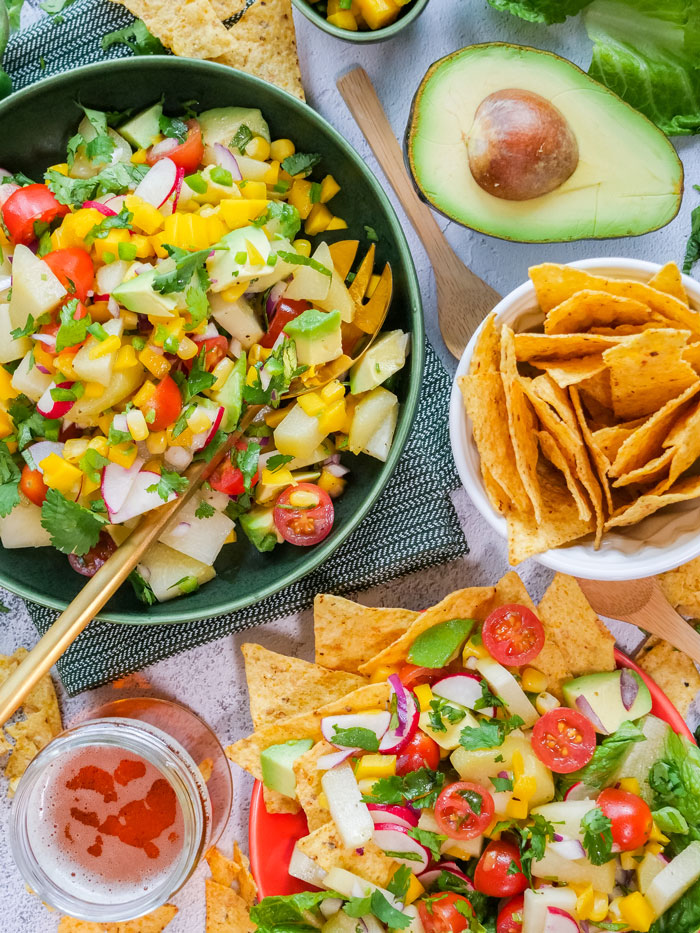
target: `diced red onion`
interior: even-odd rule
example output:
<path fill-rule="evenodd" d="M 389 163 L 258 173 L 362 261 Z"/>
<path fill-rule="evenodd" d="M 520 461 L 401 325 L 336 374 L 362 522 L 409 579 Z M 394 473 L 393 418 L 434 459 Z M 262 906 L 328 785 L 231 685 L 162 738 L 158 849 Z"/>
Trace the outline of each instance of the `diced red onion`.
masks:
<path fill-rule="evenodd" d="M 180 145 L 177 139 L 169 137 L 154 145 L 151 150 L 151 158 L 153 162 L 157 161 L 160 158 L 167 155 L 175 150 Z"/>
<path fill-rule="evenodd" d="M 324 466 L 325 470 L 332 475 L 338 478 L 341 478 L 350 473 L 350 469 L 342 464 L 337 464 L 334 463 Z"/>
<path fill-rule="evenodd" d="M 396 709 L 398 721 L 398 725 L 395 731 L 398 737 L 403 737 L 408 723 L 408 703 L 406 695 L 406 689 L 396 673 L 389 676 L 388 681 L 396 698 Z"/>
<path fill-rule="evenodd" d="M 502 779 L 507 779 L 509 778 L 509 774 L 507 771 L 503 770 L 498 773 L 498 777 Z"/>
<path fill-rule="evenodd" d="M 268 295 L 266 302 L 266 311 L 269 321 L 273 314 L 276 306 L 279 300 L 286 288 L 286 282 L 281 281 L 273 285 Z"/>
<path fill-rule="evenodd" d="M 632 672 L 628 668 L 623 668 L 620 675 L 620 691 L 622 704 L 627 712 L 631 709 L 636 699 L 639 692 L 639 682 Z"/>
<path fill-rule="evenodd" d="M 204 332 L 200 335 L 198 335 L 195 341 L 196 343 L 200 343 L 207 339 L 215 338 L 221 335 L 214 323 L 210 321 L 207 326 Z"/>
<path fill-rule="evenodd" d="M 1 208 L 8 199 L 15 191 L 19 190 L 20 186 L 13 183 L 2 183 L 0 186 L 0 206 Z"/>
<path fill-rule="evenodd" d="M 112 423 L 115 430 L 124 432 L 128 432 L 127 416 L 123 413 L 118 413 L 114 415 Z"/>
<path fill-rule="evenodd" d="M 340 454 L 334 452 L 334 454 L 325 459 L 322 464 L 324 466 L 331 464 L 340 464 Z"/>
<path fill-rule="evenodd" d="M 0 178 L 8 177 L 12 177 L 12 173 L 8 170 L 4 168 L 0 168 Z"/>
<path fill-rule="evenodd" d="M 100 201 L 89 200 L 83 203 L 83 209 L 94 209 L 105 216 L 116 216 L 117 212 Z"/>
<path fill-rule="evenodd" d="M 116 300 L 110 295 L 108 299 L 108 310 L 110 314 L 113 318 L 119 318 L 120 314 L 120 309 L 118 304 Z"/>
<path fill-rule="evenodd" d="M 317 760 L 316 766 L 317 770 L 322 770 L 326 771 L 338 766 L 346 761 L 350 757 L 360 752 L 358 748 L 346 748 L 321 756 Z"/>
<path fill-rule="evenodd" d="M 35 363 L 37 370 L 43 374 L 50 374 L 49 370 L 44 366 L 41 364 Z"/>
<path fill-rule="evenodd" d="M 558 855 L 563 858 L 569 860 L 576 860 L 585 858 L 586 854 L 584 849 L 579 840 L 575 839 L 566 838 L 559 841 L 555 841 L 549 844 L 549 848 Z"/>
<path fill-rule="evenodd" d="M 593 709 L 589 701 L 584 696 L 580 695 L 576 698 L 576 705 L 580 712 L 589 719 L 596 729 L 602 733 L 607 734 L 607 732 L 599 718 Z"/>
<path fill-rule="evenodd" d="M 36 333 L 32 335 L 32 339 L 43 344 L 52 349 L 54 349 L 56 344 L 56 335 L 44 334 L 40 333 Z"/>
<path fill-rule="evenodd" d="M 216 163 L 222 168 L 230 172 L 234 180 L 238 181 L 242 180 L 242 174 L 237 161 L 232 152 L 222 144 L 217 142 L 213 147 Z"/>
<path fill-rule="evenodd" d="M 181 193 L 185 175 L 183 167 L 177 166 L 177 172 L 175 186 L 175 191 L 172 208 L 173 214 L 176 210 Z"/>

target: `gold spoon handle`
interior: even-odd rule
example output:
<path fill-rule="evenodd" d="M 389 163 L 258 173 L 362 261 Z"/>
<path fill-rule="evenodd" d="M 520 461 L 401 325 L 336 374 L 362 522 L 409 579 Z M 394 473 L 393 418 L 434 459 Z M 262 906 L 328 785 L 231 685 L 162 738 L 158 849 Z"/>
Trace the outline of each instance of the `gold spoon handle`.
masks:
<path fill-rule="evenodd" d="M 226 442 L 210 461 L 193 464 L 185 473 L 190 483 L 182 496 L 148 513 L 125 541 L 90 579 L 0 687 L 0 724 L 4 724 L 23 702 L 27 695 L 62 655 L 128 577 L 148 548 L 172 518 L 192 496 L 203 482 L 212 474 L 260 410 L 260 405 L 248 409 L 237 431 L 230 435 Z"/>

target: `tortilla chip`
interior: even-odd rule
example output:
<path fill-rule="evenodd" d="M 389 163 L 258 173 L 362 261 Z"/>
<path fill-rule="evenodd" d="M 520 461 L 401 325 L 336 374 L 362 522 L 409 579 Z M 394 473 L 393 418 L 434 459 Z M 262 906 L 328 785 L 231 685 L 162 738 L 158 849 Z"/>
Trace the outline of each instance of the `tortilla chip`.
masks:
<path fill-rule="evenodd" d="M 501 342 L 500 327 L 496 327 L 496 315 L 492 311 L 485 320 L 476 343 L 470 363 L 469 375 L 483 375 L 487 373 L 496 373 L 500 372 L 501 348 Z"/>
<path fill-rule="evenodd" d="M 667 478 L 656 492 L 662 492 L 671 487 L 676 480 L 700 457 L 700 403 L 695 403 L 685 412 L 684 412 L 675 424 L 662 444 L 672 456 L 672 460 Z"/>
<path fill-rule="evenodd" d="M 672 296 L 687 306 L 689 305 L 688 295 L 682 281 L 681 273 L 677 265 L 673 262 L 667 262 L 648 282 L 649 287 Z"/>
<path fill-rule="evenodd" d="M 637 325 L 647 323 L 653 316 L 648 306 L 642 302 L 609 294 L 608 292 L 585 289 L 576 293 L 548 312 L 544 322 L 544 330 L 546 334 L 568 334 L 588 331 L 594 327 L 614 327 L 627 324 Z"/>
<path fill-rule="evenodd" d="M 481 463 L 481 471 L 483 484 L 489 500 L 494 508 L 501 514 L 505 515 L 509 510 L 511 506 L 511 501 L 503 489 L 487 468 Z"/>
<path fill-rule="evenodd" d="M 546 263 L 529 269 L 530 278 L 533 282 L 541 309 L 547 313 L 575 293 L 587 289 L 604 291 L 612 295 L 639 301 L 647 305 L 651 311 L 679 324 L 695 333 L 700 335 L 700 313 L 689 309 L 686 304 L 671 295 L 636 281 L 620 279 L 606 279 L 569 266 Z"/>
<path fill-rule="evenodd" d="M 278 86 L 301 99 L 305 100 L 298 58 L 291 0 L 256 0 L 243 14 L 240 19 L 229 31 L 229 46 L 220 52 L 212 52 L 208 57 L 226 65 L 243 70 Z"/>
<path fill-rule="evenodd" d="M 258 644 L 246 643 L 241 649 L 244 656 L 252 719 L 255 729 L 267 722 L 288 718 L 317 708 L 333 700 L 346 695 L 364 684 L 363 678 L 350 673 L 327 670 L 319 665 L 271 651 Z"/>
<path fill-rule="evenodd" d="M 617 488 L 635 484 L 648 484 L 657 483 L 662 480 L 667 484 L 666 488 L 672 484 L 668 479 L 668 471 L 674 456 L 674 451 L 669 449 L 665 451 L 659 456 L 640 467 L 619 477 L 612 485 Z"/>
<path fill-rule="evenodd" d="M 516 460 L 510 433 L 504 383 L 499 372 L 488 372 L 478 375 L 461 377 L 459 383 L 467 413 L 471 419 L 474 438 L 479 454 L 482 473 L 487 470 L 505 494 L 507 499 L 515 508 L 526 510 L 530 508 L 530 500 L 526 492 L 516 465 Z"/>
<path fill-rule="evenodd" d="M 687 617 L 694 618 L 700 617 L 700 556 L 682 565 L 676 569 L 661 574 L 656 578 L 666 598 L 679 613 Z"/>
<path fill-rule="evenodd" d="M 317 760 L 324 755 L 332 753 L 338 749 L 322 739 L 294 763 L 298 798 L 307 818 L 308 827 L 311 832 L 324 825 L 332 819 L 328 807 L 322 805 L 322 788 L 321 779 L 323 772 L 317 768 Z"/>
<path fill-rule="evenodd" d="M 557 573 L 539 605 L 538 614 L 544 626 L 546 637 L 552 640 L 559 648 L 574 678 L 592 672 L 615 670 L 616 665 L 614 654 L 615 639 L 591 607 L 574 577 Z"/>
<path fill-rule="evenodd" d="M 700 497 L 700 477 L 692 476 L 678 482 L 662 493 L 657 488 L 633 501 L 631 504 L 623 506 L 615 512 L 606 524 L 606 530 L 613 527 L 619 527 L 637 523 L 666 506 Z"/>
<path fill-rule="evenodd" d="M 419 614 L 411 610 L 396 608 L 382 608 L 368 607 L 331 594 L 320 594 L 315 597 L 314 608 L 315 660 L 327 669 L 357 672 L 359 665 L 369 657 L 373 657 L 401 636 L 409 627 Z"/>
<path fill-rule="evenodd" d="M 671 321 L 665 318 L 655 315 L 653 319 L 644 324 L 633 325 L 629 324 L 615 327 L 592 327 L 589 333 L 612 337 L 624 337 L 632 335 L 637 335 L 649 329 L 669 328 L 673 329 L 677 329 L 677 322 Z"/>
<path fill-rule="evenodd" d="M 547 360 L 555 360 L 560 361 L 583 357 L 600 353 L 619 344 L 625 338 L 618 338 L 600 335 L 581 333 L 566 335 L 561 334 L 551 335 L 535 333 L 520 333 L 515 335 L 515 350 L 518 361 Z"/>
<path fill-rule="evenodd" d="M 606 410 L 606 417 L 609 417 L 610 421 L 615 420 L 612 411 L 612 404 L 613 406 L 610 373 L 607 367 L 598 373 L 578 383 L 578 388 L 582 394 L 584 394 L 589 408 L 591 404 L 591 399 L 595 401 L 600 408 Z"/>
<path fill-rule="evenodd" d="M 577 388 L 573 385 L 569 390 L 572 405 L 583 440 L 598 476 L 598 479 L 604 495 L 608 512 L 613 513 L 613 503 L 607 473 L 610 467 L 610 462 L 606 455 L 596 443 L 592 432 L 585 415 Z"/>
<path fill-rule="evenodd" d="M 322 738 L 320 727 L 321 720 L 328 715 L 357 712 L 368 709 L 383 708 L 388 705 L 390 689 L 387 683 L 379 683 L 365 686 L 310 713 L 306 713 L 287 719 L 265 724 L 249 736 L 226 748 L 226 754 L 229 759 L 262 781 L 262 773 L 260 763 L 260 752 L 270 746 L 292 740 L 311 738 L 316 742 Z"/>
<path fill-rule="evenodd" d="M 186 57 L 204 59 L 213 59 L 228 53 L 231 48 L 231 41 L 228 30 L 223 25 L 209 0 L 170 0 L 166 3 L 161 0 L 114 0 L 127 8 L 135 16 L 143 20 L 151 33 L 155 36 L 176 55 Z"/>
<path fill-rule="evenodd" d="M 571 542 L 593 531 L 595 527 L 593 519 L 587 522 L 580 520 L 577 506 L 559 473 L 545 460 L 541 457 L 538 467 L 537 480 L 542 496 L 543 507 L 541 520 L 537 521 L 532 513 L 512 511 L 508 517 L 509 563 L 515 565 L 528 558 L 545 551 Z"/>
<path fill-rule="evenodd" d="M 258 926 L 250 920 L 248 904 L 233 890 L 211 879 L 205 879 L 206 919 L 205 933 L 254 933 Z"/>
<path fill-rule="evenodd" d="M 549 360 L 533 360 L 529 361 L 531 365 L 546 372 L 559 386 L 563 388 L 592 379 L 604 372 L 607 368 L 601 353 L 570 360 L 553 361 Z"/>
<path fill-rule="evenodd" d="M 237 16 L 245 10 L 247 6 L 256 0 L 209 0 L 215 11 L 218 18 L 224 22 Z"/>
<path fill-rule="evenodd" d="M 263 798 L 266 810 L 271 814 L 296 814 L 300 812 L 301 808 L 299 804 L 296 800 L 289 798 L 273 789 L 263 786 Z"/>
<path fill-rule="evenodd" d="M 537 478 L 538 446 L 536 435 L 536 420 L 531 406 L 526 397 L 519 379 L 516 360 L 513 331 L 504 324 L 501 335 L 501 370 L 505 395 L 508 420 L 508 428 L 515 457 L 516 467 L 525 491 L 532 505 L 536 519 L 541 520 L 542 506 Z"/>
<path fill-rule="evenodd" d="M 178 910 L 174 905 L 165 904 L 146 916 L 128 921 L 106 923 L 85 921 L 65 916 L 60 919 L 57 933 L 161 933 L 175 916 Z"/>
<path fill-rule="evenodd" d="M 695 665 L 687 655 L 657 637 L 650 637 L 635 658 L 639 666 L 656 682 L 680 713 L 685 719 L 700 689 L 700 675 Z"/>
<path fill-rule="evenodd" d="M 683 360 L 692 366 L 696 373 L 700 374 L 700 343 L 691 343 L 683 349 L 682 356 Z"/>
<path fill-rule="evenodd" d="M 378 668 L 395 665 L 406 660 L 412 644 L 421 633 L 442 622 L 455 619 L 484 619 L 488 613 L 490 603 L 495 593 L 495 587 L 474 587 L 456 591 L 448 595 L 440 602 L 419 615 L 408 630 L 398 639 L 380 653 L 360 665 L 359 672 L 365 674 L 370 674 Z"/>
<path fill-rule="evenodd" d="M 567 461 L 553 436 L 546 431 L 539 431 L 538 436 L 541 452 L 546 458 L 563 476 L 568 489 L 577 505 L 580 518 L 585 521 L 591 520 L 592 514 L 583 486 L 574 475 Z"/>
<path fill-rule="evenodd" d="M 214 881 L 222 885 L 233 888 L 250 908 L 257 898 L 257 886 L 250 871 L 250 864 L 248 859 L 241 851 L 238 843 L 234 841 L 233 858 L 229 859 L 215 847 L 211 848 L 206 855 L 207 861 Z"/>
<path fill-rule="evenodd" d="M 613 408 L 616 415 L 620 420 L 627 420 L 651 414 L 659 410 L 669 401 L 676 397 L 697 381 L 697 375 L 691 366 L 682 359 L 682 349 L 686 343 L 690 332 L 668 329 L 653 329 L 627 339 L 623 344 L 605 351 L 603 355 L 610 372 Z"/>
<path fill-rule="evenodd" d="M 344 847 L 334 822 L 330 822 L 298 841 L 296 845 L 299 850 L 326 871 L 334 867 L 339 867 L 351 872 L 372 883 L 385 888 L 399 866 L 396 861 L 386 856 L 382 850 L 371 840 L 358 849 Z"/>
<path fill-rule="evenodd" d="M 622 445 L 635 431 L 649 419 L 642 418 L 597 429 L 592 432 L 593 443 L 611 463 L 614 461 Z"/>
<path fill-rule="evenodd" d="M 696 380 L 694 384 L 647 419 L 627 436 L 617 450 L 609 474 L 613 477 L 620 476 L 642 466 L 662 452 L 662 445 L 673 425 L 683 411 L 683 406 L 697 395 L 700 388 L 700 381 Z"/>

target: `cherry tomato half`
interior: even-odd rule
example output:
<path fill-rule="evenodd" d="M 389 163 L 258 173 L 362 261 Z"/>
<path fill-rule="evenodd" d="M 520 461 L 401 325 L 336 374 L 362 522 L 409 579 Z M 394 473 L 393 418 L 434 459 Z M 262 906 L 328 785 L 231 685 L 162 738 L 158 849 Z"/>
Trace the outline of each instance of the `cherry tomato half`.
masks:
<path fill-rule="evenodd" d="M 453 839 L 471 839 L 481 835 L 490 824 L 494 813 L 494 801 L 489 791 L 479 784 L 468 782 L 455 782 L 445 787 L 438 796 L 435 808 L 435 818 L 442 833 Z"/>
<path fill-rule="evenodd" d="M 259 341 L 260 345 L 266 348 L 272 348 L 277 339 L 287 323 L 297 317 L 306 310 L 312 307 L 310 301 L 281 298 L 277 303 L 269 324 L 269 328 L 267 332 Z"/>
<path fill-rule="evenodd" d="M 418 903 L 417 908 L 425 933 L 459 933 L 469 928 L 470 924 L 469 912 L 473 913 L 471 902 L 466 897 L 450 892 L 436 894 Z M 468 916 L 466 916 L 456 908 L 459 903 Z"/>
<path fill-rule="evenodd" d="M 19 486 L 20 491 L 33 503 L 38 506 L 42 505 L 47 495 L 48 489 L 43 479 L 43 475 L 41 471 L 31 469 L 27 463 L 23 468 L 20 479 Z"/>
<path fill-rule="evenodd" d="M 278 498 L 272 514 L 278 531 L 287 542 L 300 546 L 309 546 L 314 545 L 325 539 L 332 529 L 334 518 L 334 510 L 332 502 L 328 494 L 315 484 L 302 482 L 284 489 Z M 292 501 L 296 494 L 306 494 L 316 501 L 316 505 L 298 506 Z"/>
<path fill-rule="evenodd" d="M 528 880 L 522 872 L 519 848 L 513 843 L 502 840 L 490 842 L 482 854 L 477 865 L 474 876 L 474 885 L 476 890 L 493 897 L 507 897 L 522 893 L 528 886 Z"/>
<path fill-rule="evenodd" d="M 520 894 L 507 902 L 501 909 L 498 914 L 497 921 L 497 933 L 522 933 L 522 929 L 524 902 L 524 896 Z"/>
<path fill-rule="evenodd" d="M 230 496 L 239 496 L 245 491 L 245 480 L 242 471 L 232 461 L 229 456 L 215 471 L 209 481 L 213 488 Z M 244 440 L 238 440 L 235 445 L 237 450 L 244 450 L 248 447 Z M 251 488 L 259 482 L 259 474 L 257 470 L 251 481 Z"/>
<path fill-rule="evenodd" d="M 484 645 L 495 660 L 507 666 L 518 666 L 529 663 L 540 653 L 544 644 L 544 630 L 541 622 L 531 610 L 524 606 L 516 604 L 509 604 L 500 607 L 492 612 L 485 621 L 482 628 L 482 637 Z"/>
<path fill-rule="evenodd" d="M 201 355 L 201 348 L 204 348 L 204 357 L 203 366 L 206 371 L 211 372 L 218 363 L 227 356 L 228 346 L 228 340 L 223 335 L 202 340 L 195 339 L 194 341 L 200 349 L 199 352 Z M 191 370 L 194 359 L 186 361 L 186 369 Z"/>
<path fill-rule="evenodd" d="M 550 711 L 540 718 L 534 725 L 531 744 L 536 756 L 554 773 L 569 773 L 579 769 L 588 763 L 593 756 L 596 745 L 595 731 L 589 720 L 579 711 L 562 707 Z"/>
<path fill-rule="evenodd" d="M 156 432 L 164 430 L 176 421 L 182 409 L 182 400 L 180 391 L 177 384 L 170 375 L 166 375 L 156 384 L 154 392 L 143 407 L 144 417 L 152 410 L 155 414 L 153 420 L 149 422 L 150 430 Z"/>
<path fill-rule="evenodd" d="M 598 796 L 597 803 L 604 815 L 610 819 L 613 842 L 621 851 L 632 851 L 645 845 L 649 840 L 653 824 L 652 812 L 646 802 L 637 795 L 628 791 L 612 788 L 607 788 Z"/>
<path fill-rule="evenodd" d="M 94 286 L 94 268 L 92 260 L 88 252 L 78 247 L 71 247 L 64 249 L 54 250 L 43 257 L 44 262 L 49 266 L 71 297 L 76 297 L 82 302 L 87 301 L 88 293 Z"/>
<path fill-rule="evenodd" d="M 90 577 L 96 573 L 116 549 L 117 546 L 109 534 L 105 531 L 101 531 L 98 541 L 85 555 L 80 555 L 72 554 L 68 555 L 69 562 L 73 570 L 82 575 Z"/>
<path fill-rule="evenodd" d="M 147 164 L 152 165 L 161 159 L 167 157 L 188 174 L 195 172 L 201 163 L 204 152 L 200 125 L 196 119 L 187 120 L 188 134 L 184 142 L 167 152 L 156 152 L 155 157 L 153 154 L 155 146 L 151 148 L 147 155 Z"/>
<path fill-rule="evenodd" d="M 440 759 L 440 747 L 433 739 L 420 730 L 416 731 L 407 744 L 398 754 L 396 765 L 396 773 L 402 776 L 425 767 L 433 770 L 437 769 Z"/>
<path fill-rule="evenodd" d="M 422 667 L 410 664 L 404 664 L 398 671 L 399 678 L 404 686 L 409 690 L 413 690 L 418 686 L 424 684 L 429 684 L 440 678 L 445 677 L 445 670 L 440 668 L 434 669 Z"/>
<path fill-rule="evenodd" d="M 21 188 L 14 192 L 5 202 L 2 208 L 3 220 L 12 239 L 15 243 L 28 244 L 34 241 L 37 237 L 34 227 L 35 223 L 50 223 L 55 219 L 66 215 L 69 211 L 68 206 L 60 203 L 46 186 L 41 184 L 33 184 Z"/>

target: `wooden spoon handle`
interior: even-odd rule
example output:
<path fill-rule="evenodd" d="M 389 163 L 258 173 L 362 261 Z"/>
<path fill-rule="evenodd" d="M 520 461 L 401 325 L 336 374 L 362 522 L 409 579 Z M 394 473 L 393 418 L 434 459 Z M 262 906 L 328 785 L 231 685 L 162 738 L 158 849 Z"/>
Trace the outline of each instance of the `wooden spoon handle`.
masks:
<path fill-rule="evenodd" d="M 700 665 L 700 634 L 675 611 L 664 595 L 657 581 L 653 580 L 652 596 L 646 605 L 629 616 L 629 621 L 653 634 L 662 638 L 674 647 L 686 653 L 694 661 Z"/>

